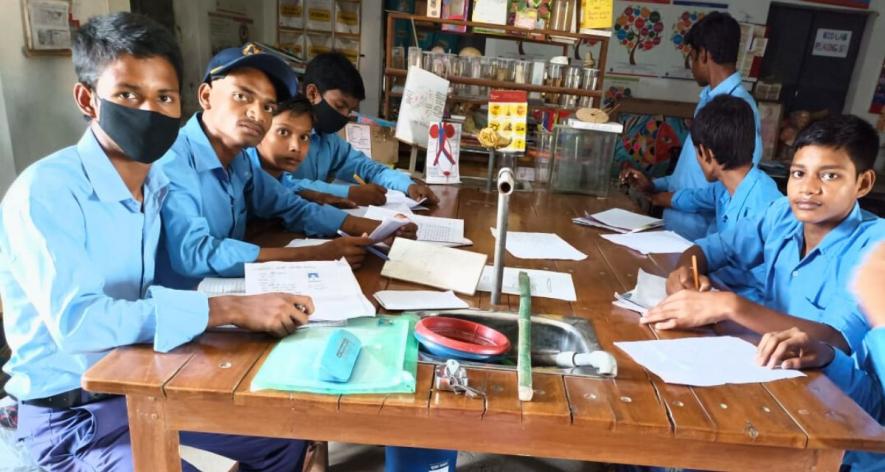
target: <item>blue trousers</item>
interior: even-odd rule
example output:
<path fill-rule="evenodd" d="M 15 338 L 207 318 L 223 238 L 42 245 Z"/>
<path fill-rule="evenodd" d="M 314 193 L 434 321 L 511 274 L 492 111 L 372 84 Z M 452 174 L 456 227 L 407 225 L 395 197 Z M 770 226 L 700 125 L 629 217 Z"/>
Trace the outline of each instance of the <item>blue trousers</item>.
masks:
<path fill-rule="evenodd" d="M 44 469 L 50 471 L 133 471 L 127 412 L 125 399 L 121 397 L 92 403 L 77 407 L 64 409 L 45 408 L 20 404 L 17 438 L 25 443 L 35 461 Z M 190 446 L 219 454 L 239 462 L 241 471 L 301 471 L 305 446 L 304 441 L 203 433 L 180 432 L 180 444 Z M 181 462 L 184 471 L 197 471 L 189 464 Z"/>

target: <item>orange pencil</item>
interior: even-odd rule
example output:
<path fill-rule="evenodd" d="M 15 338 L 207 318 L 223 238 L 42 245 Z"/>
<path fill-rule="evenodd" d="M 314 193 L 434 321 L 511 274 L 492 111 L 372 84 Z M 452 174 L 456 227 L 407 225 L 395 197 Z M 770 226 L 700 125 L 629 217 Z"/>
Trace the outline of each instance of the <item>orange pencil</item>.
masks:
<path fill-rule="evenodd" d="M 695 255 L 692 255 L 692 272 L 695 289 L 698 291 L 700 290 L 697 259 Z"/>
<path fill-rule="evenodd" d="M 366 183 L 359 175 L 355 173 L 353 176 L 354 180 L 361 185 L 366 185 Z"/>

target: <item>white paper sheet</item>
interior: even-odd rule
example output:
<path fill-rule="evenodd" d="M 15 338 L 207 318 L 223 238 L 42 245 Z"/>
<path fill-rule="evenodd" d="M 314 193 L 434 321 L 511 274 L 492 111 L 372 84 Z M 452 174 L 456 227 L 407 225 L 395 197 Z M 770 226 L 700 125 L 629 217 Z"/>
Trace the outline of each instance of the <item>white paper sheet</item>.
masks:
<path fill-rule="evenodd" d="M 657 305 L 667 296 L 666 289 L 666 278 L 645 272 L 639 268 L 637 276 L 637 282 L 635 287 L 630 291 L 620 294 L 616 293 L 614 304 L 617 306 L 638 312 L 643 315 L 650 309 Z"/>
<path fill-rule="evenodd" d="M 395 132 L 395 137 L 403 142 L 427 148 L 428 129 L 431 123 L 442 121 L 449 88 L 449 81 L 418 67 L 410 66 L 408 70 Z"/>
<path fill-rule="evenodd" d="M 589 214 L 582 218 L 577 218 L 573 220 L 575 223 L 600 227 L 621 233 L 630 233 L 642 231 L 654 228 L 663 225 L 663 221 L 658 219 L 617 208 L 613 208 L 605 211 L 593 214 Z"/>
<path fill-rule="evenodd" d="M 502 284 L 502 293 L 519 295 L 518 273 L 522 271 L 526 272 L 529 276 L 531 284 L 531 297 L 537 297 L 557 299 L 568 301 L 577 301 L 573 280 L 571 274 L 551 271 L 504 267 Z M 494 276 L 494 267 L 488 264 L 483 270 L 477 290 L 488 292 L 492 291 Z"/>
<path fill-rule="evenodd" d="M 427 285 L 433 287 L 469 295 L 473 295 L 488 257 L 484 254 L 438 246 L 430 243 L 400 238 L 396 238 L 388 255 L 390 259 L 383 266 L 381 275 L 395 279 Z"/>
<path fill-rule="evenodd" d="M 300 238 L 296 238 L 289 242 L 286 246 L 287 247 L 295 248 L 317 246 L 325 243 L 331 240 L 329 239 L 308 238 L 304 239 Z"/>
<path fill-rule="evenodd" d="M 419 241 L 432 241 L 461 243 L 464 239 L 464 220 L 458 219 L 426 216 L 411 214 L 406 216 L 418 226 L 417 237 Z M 397 212 L 374 206 L 370 206 L 364 216 L 366 218 L 380 220 L 394 216 Z"/>
<path fill-rule="evenodd" d="M 375 315 L 375 308 L 364 295 L 349 265 L 344 260 L 334 261 L 281 262 L 253 263 L 245 264 L 245 290 L 247 294 L 257 294 L 271 292 L 280 292 L 311 296 L 316 309 L 310 318 L 311 321 L 337 321 L 357 317 Z"/>
<path fill-rule="evenodd" d="M 695 386 L 712 386 L 728 384 L 757 383 L 804 376 L 802 372 L 796 370 L 772 369 L 760 366 L 756 362 L 756 346 L 737 337 L 725 336 L 723 337 L 700 337 L 669 340 L 657 340 L 613 343 L 644 367 L 660 377 L 667 383 Z"/>
<path fill-rule="evenodd" d="M 650 232 L 623 234 L 607 234 L 601 235 L 601 237 L 619 245 L 625 246 L 643 254 L 656 253 L 682 253 L 693 245 L 692 242 L 671 231 L 654 231 Z"/>
<path fill-rule="evenodd" d="M 426 197 L 416 201 L 408 196 L 403 192 L 396 190 L 388 189 L 385 196 L 387 205 L 404 205 L 411 209 L 419 207 L 428 199 Z"/>
<path fill-rule="evenodd" d="M 451 290 L 443 292 L 436 291 L 416 290 L 385 290 L 374 293 L 374 297 L 385 309 L 392 310 L 451 309 L 469 308 L 469 305 L 464 301 L 458 298 Z"/>
<path fill-rule="evenodd" d="M 209 296 L 232 295 L 240 295 L 245 294 L 245 278 L 232 278 L 206 277 L 198 284 L 197 291 L 205 294 Z"/>
<path fill-rule="evenodd" d="M 515 257 L 525 259 L 544 259 L 581 260 L 586 259 L 587 255 L 579 251 L 556 234 L 552 233 L 520 232 L 507 231 L 506 250 Z M 493 237 L 497 238 L 497 228 L 490 228 Z"/>
<path fill-rule="evenodd" d="M 381 222 L 369 236 L 375 243 L 381 242 L 383 241 L 392 235 L 403 226 L 409 223 L 409 220 L 403 215 L 397 215 L 390 217 L 385 217 Z"/>

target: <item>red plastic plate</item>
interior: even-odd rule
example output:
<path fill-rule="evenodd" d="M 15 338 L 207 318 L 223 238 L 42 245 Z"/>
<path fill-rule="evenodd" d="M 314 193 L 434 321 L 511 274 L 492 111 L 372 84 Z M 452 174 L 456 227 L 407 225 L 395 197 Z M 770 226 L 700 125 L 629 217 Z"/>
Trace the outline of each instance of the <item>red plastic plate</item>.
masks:
<path fill-rule="evenodd" d="M 473 354 L 496 356 L 507 352 L 511 346 L 509 339 L 498 331 L 481 324 L 466 320 L 440 316 L 432 316 L 421 319 L 416 325 L 416 332 L 430 341 L 446 348 Z"/>

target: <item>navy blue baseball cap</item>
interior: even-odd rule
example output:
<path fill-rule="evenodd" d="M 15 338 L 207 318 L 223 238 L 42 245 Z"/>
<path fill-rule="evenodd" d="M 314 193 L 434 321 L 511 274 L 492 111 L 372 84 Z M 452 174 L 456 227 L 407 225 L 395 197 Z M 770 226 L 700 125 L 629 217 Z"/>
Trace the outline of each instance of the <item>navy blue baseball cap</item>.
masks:
<path fill-rule="evenodd" d="M 260 47 L 252 43 L 247 43 L 242 48 L 229 48 L 219 51 L 209 62 L 203 81 L 209 83 L 214 79 L 223 77 L 232 71 L 241 68 L 253 68 L 262 71 L 271 81 L 276 91 L 278 101 L 286 100 L 296 95 L 298 91 L 298 82 L 294 71 L 281 59 L 273 54 L 262 52 Z"/>

